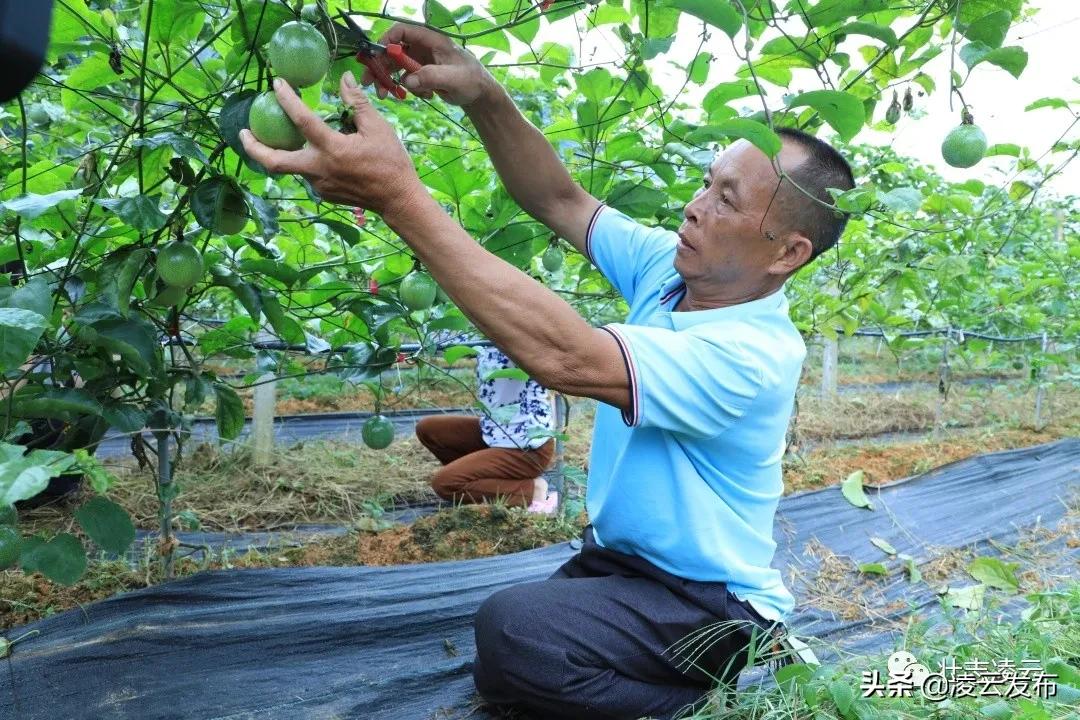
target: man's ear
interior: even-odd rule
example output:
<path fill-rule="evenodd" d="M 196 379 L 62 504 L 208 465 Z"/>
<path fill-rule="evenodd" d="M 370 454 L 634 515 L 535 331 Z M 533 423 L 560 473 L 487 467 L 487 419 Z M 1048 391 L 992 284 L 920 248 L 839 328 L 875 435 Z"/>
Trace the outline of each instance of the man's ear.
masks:
<path fill-rule="evenodd" d="M 813 245 L 809 238 L 796 230 L 785 235 L 782 239 L 782 251 L 770 266 L 768 272 L 772 274 L 787 276 L 793 274 L 809 261 L 813 253 Z"/>

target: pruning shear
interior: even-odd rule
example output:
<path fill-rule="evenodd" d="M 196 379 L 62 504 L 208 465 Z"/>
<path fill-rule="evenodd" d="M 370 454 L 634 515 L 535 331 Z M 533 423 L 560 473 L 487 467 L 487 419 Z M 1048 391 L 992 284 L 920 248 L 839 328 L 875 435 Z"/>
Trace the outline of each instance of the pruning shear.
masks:
<path fill-rule="evenodd" d="M 360 28 L 350 16 L 343 12 L 338 15 L 349 28 L 343 32 L 350 36 L 357 50 L 355 57 L 370 70 L 378 85 L 399 99 L 406 98 L 407 92 L 390 73 L 379 57 L 385 55 L 407 73 L 417 72 L 423 65 L 407 55 L 402 45 L 395 43 L 384 45 L 372 41 L 365 31 Z"/>

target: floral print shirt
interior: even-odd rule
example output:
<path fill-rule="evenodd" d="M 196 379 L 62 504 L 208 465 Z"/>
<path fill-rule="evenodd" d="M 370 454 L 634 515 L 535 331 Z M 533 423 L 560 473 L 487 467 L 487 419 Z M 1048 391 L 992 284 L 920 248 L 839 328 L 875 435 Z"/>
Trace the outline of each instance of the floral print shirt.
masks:
<path fill-rule="evenodd" d="M 495 347 L 478 347 L 477 370 L 478 395 L 486 410 L 479 420 L 483 441 L 490 447 L 526 449 L 536 449 L 545 444 L 552 436 L 555 424 L 551 398 L 547 390 L 534 380 L 505 377 L 488 378 L 493 372 L 517 368 L 512 360 Z"/>

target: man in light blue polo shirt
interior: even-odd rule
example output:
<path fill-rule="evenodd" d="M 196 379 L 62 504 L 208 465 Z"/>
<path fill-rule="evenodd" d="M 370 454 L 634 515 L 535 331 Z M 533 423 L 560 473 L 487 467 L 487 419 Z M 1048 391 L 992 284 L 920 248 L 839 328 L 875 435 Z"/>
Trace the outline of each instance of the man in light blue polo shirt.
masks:
<path fill-rule="evenodd" d="M 802 132 L 780 129 L 781 151 L 772 159 L 742 140 L 716 157 L 677 234 L 643 226 L 606 207 L 573 181 L 544 136 L 521 115 L 508 95 L 473 57 L 446 37 L 421 27 L 397 25 L 382 39 L 403 44 L 422 67 L 404 82 L 421 96 L 435 92 L 467 112 L 507 189 L 523 209 L 590 257 L 631 305 L 627 322 L 593 329 L 562 298 L 478 245 L 427 193 L 400 141 L 347 72 L 342 81 L 342 99 L 355 110 L 357 133 L 345 136 L 330 129 L 283 83 L 276 87 L 278 100 L 310 142 L 301 152 L 270 150 L 243 132 L 246 151 L 270 171 L 303 173 L 324 198 L 375 211 L 404 239 L 450 297 L 516 364 L 547 388 L 599 400 L 586 499 L 591 522 L 581 551 L 546 581 L 522 584 L 494 594 L 480 607 L 475 620 L 477 655 L 473 670 L 477 690 L 490 702 L 523 707 L 544 717 L 631 720 L 644 716 L 670 719 L 702 698 L 714 681 L 731 682 L 745 662 L 751 631 L 782 620 L 794 602 L 773 567 L 772 525 L 782 488 L 779 462 L 805 348 L 790 320 L 783 288 L 786 279 L 838 241 L 846 220 L 834 210 L 828 188 L 852 188 L 850 167 L 832 147 Z"/>

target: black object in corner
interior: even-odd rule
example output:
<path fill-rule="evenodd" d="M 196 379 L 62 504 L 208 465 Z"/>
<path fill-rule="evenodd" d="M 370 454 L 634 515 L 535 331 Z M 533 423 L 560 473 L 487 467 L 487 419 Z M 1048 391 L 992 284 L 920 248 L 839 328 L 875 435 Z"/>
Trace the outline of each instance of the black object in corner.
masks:
<path fill-rule="evenodd" d="M 0 0 L 0 67 L 3 71 L 0 75 L 0 102 L 12 101 L 29 84 L 44 62 L 49 36 L 51 14 L 53 4 L 52 0 Z"/>

